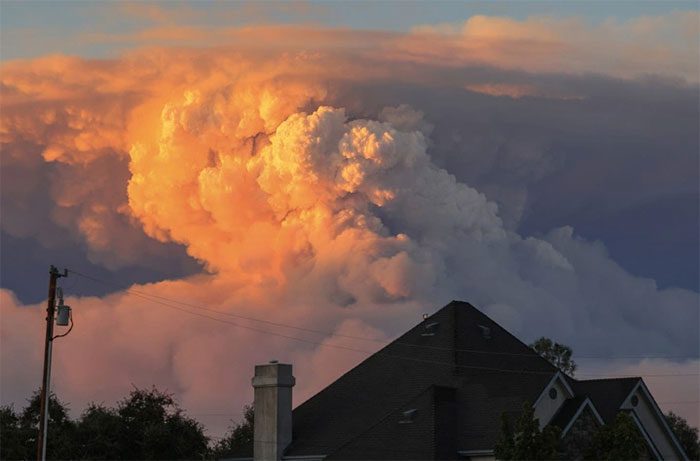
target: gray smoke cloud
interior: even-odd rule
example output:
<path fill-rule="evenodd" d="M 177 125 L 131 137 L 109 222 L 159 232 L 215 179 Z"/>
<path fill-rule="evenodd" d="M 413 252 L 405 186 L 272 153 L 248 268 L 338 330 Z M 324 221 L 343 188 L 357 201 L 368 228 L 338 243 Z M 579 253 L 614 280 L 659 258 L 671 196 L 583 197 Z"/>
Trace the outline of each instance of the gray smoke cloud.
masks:
<path fill-rule="evenodd" d="M 387 340 L 419 321 L 421 315 L 457 298 L 470 301 L 526 341 L 546 334 L 584 354 L 604 356 L 662 355 L 675 358 L 658 363 L 627 361 L 625 370 L 696 370 L 698 353 L 698 290 L 663 286 L 620 265 L 602 242 L 580 234 L 575 223 L 580 217 L 619 213 L 669 197 L 697 197 L 697 161 L 697 85 L 678 81 L 528 73 L 475 64 L 444 67 L 432 59 L 414 62 L 388 53 L 383 60 L 354 51 L 340 56 L 309 52 L 257 57 L 249 49 L 229 54 L 207 49 L 143 52 L 95 63 L 74 59 L 39 62 L 31 71 L 10 65 L 2 80 L 11 98 L 3 105 L 2 162 L 3 238 L 30 246 L 82 250 L 75 264 L 109 269 L 133 267 L 161 271 L 162 277 L 145 276 L 135 288 L 141 292 L 207 307 L 223 314 L 214 320 L 168 311 L 126 291 L 108 289 L 95 296 L 71 297 L 81 324 L 56 356 L 57 389 L 78 407 L 87 400 L 111 400 L 127 392 L 130 384 L 157 384 L 175 391 L 194 415 L 227 405 L 233 413 L 251 398 L 248 373 L 254 363 L 275 357 L 296 363 L 300 401 L 361 359 L 359 355 L 235 328 L 223 321 L 232 313 L 348 335 Z M 41 368 L 32 344 L 39 342 L 40 306 L 16 299 L 21 282 L 2 291 L 2 401 L 22 401 Z M 314 340 L 358 347 L 358 343 L 329 334 Z M 677 217 L 679 227 L 697 226 L 690 216 Z M 98 390 L 93 384 L 97 376 L 115 377 Z M 679 380 L 658 385 L 658 389 L 688 386 Z M 112 326 L 106 334 L 99 326 L 108 318 Z M 223 429 L 223 422 L 207 421 L 215 431 Z M 269 329 L 301 336 L 300 331 Z M 3 273 L 13 263 L 3 258 Z M 56 68 L 67 77 L 55 79 Z M 360 344 L 369 351 L 379 346 Z"/>

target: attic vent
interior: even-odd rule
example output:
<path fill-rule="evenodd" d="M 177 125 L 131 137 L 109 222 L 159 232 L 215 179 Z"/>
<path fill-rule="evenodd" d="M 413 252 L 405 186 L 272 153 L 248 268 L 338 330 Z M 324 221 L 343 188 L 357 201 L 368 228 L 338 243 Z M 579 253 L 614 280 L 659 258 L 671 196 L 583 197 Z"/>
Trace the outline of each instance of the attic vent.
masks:
<path fill-rule="evenodd" d="M 434 336 L 436 331 L 439 324 L 439 322 L 432 322 L 425 325 L 425 332 L 420 335 L 422 336 Z"/>
<path fill-rule="evenodd" d="M 485 339 L 491 339 L 491 330 L 489 327 L 482 325 L 478 325 L 478 326 L 481 331 L 482 337 Z"/>
<path fill-rule="evenodd" d="M 417 414 L 417 409 L 410 409 L 408 410 L 403 412 L 402 417 L 398 422 L 400 423 L 398 424 L 408 424 L 413 423 Z"/>

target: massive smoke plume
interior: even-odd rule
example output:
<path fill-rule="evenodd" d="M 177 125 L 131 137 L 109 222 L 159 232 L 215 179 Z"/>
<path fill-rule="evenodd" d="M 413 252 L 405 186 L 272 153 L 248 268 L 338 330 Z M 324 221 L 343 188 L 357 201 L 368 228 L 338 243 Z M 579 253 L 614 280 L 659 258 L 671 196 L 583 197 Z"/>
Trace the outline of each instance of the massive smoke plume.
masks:
<path fill-rule="evenodd" d="M 312 343 L 321 342 L 370 352 L 451 299 L 469 300 L 526 341 L 545 334 L 567 343 L 583 355 L 676 357 L 675 361 L 623 361 L 618 372 L 698 373 L 698 362 L 677 357 L 698 357 L 698 292 L 677 288 L 659 289 L 653 280 L 632 275 L 610 257 L 603 243 L 584 239 L 571 226 L 557 227 L 537 236 L 523 234 L 518 227 L 530 210 L 529 188 L 543 179 L 564 173 L 568 159 L 525 122 L 490 134 L 472 128 L 486 126 L 478 108 L 441 116 L 427 100 L 445 96 L 494 108 L 527 103 L 546 120 L 559 111 L 590 111 L 609 85 L 637 91 L 646 84 L 672 95 L 697 95 L 696 83 L 662 80 L 649 83 L 632 77 L 639 72 L 656 72 L 625 49 L 626 60 L 614 69 L 590 69 L 582 51 L 596 35 L 579 24 L 567 42 L 561 24 L 475 17 L 460 30 L 428 27 L 406 35 L 373 35 L 379 46 L 369 47 L 367 37 L 346 31 L 329 45 L 314 46 L 291 29 L 288 49 L 254 42 L 255 30 L 228 34 L 240 45 L 223 48 L 138 50 L 112 60 L 89 60 L 57 56 L 2 65 L 2 232 L 51 246 L 80 241 L 92 263 L 109 268 L 173 264 L 166 254 L 179 248 L 202 266 L 198 274 L 114 291 L 102 297 L 70 297 L 76 317 L 76 331 L 55 346 L 55 390 L 78 409 L 88 400 L 111 401 L 134 385 L 167 387 L 215 433 L 250 400 L 249 379 L 253 364 L 274 358 L 295 363 L 298 385 L 295 399 L 300 402 L 366 355 Z M 38 386 L 42 305 L 24 306 L 10 290 L 2 290 L 2 400 L 18 402 Z M 690 398 L 698 376 L 671 380 L 649 378 L 651 389 L 664 396 L 680 392 Z M 686 181 L 684 192 L 697 181 L 681 174 L 649 180 L 650 191 Z M 697 161 L 691 153 L 695 142 L 676 152 L 669 168 L 683 169 Z M 504 42 L 531 39 L 533 58 L 504 51 Z M 619 77 L 546 74 L 572 61 L 573 71 L 601 71 Z M 233 318 L 226 313 L 326 332 L 321 334 Z M 688 56 L 672 37 L 666 59 L 672 64 Z M 625 26 L 646 32 L 666 29 L 662 20 Z M 609 364 L 584 364 L 583 371 L 616 373 Z M 684 136 L 695 112 L 674 127 Z M 683 63 L 675 76 L 698 77 Z M 471 126 L 458 126 L 464 115 L 475 118 Z M 315 37 L 333 37 L 332 31 L 319 30 Z M 256 32 L 269 38 L 275 31 Z"/>

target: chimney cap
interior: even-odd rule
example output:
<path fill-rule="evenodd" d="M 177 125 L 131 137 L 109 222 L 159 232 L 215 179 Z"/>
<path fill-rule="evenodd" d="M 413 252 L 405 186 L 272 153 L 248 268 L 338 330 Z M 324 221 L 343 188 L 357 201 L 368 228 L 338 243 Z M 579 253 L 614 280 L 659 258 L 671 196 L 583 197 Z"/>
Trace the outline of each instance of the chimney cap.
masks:
<path fill-rule="evenodd" d="M 290 364 L 279 363 L 276 361 L 259 365 L 255 365 L 255 372 L 252 381 L 253 387 L 266 387 L 270 386 L 277 387 L 292 387 L 295 383 L 295 379 L 292 373 L 292 365 Z"/>

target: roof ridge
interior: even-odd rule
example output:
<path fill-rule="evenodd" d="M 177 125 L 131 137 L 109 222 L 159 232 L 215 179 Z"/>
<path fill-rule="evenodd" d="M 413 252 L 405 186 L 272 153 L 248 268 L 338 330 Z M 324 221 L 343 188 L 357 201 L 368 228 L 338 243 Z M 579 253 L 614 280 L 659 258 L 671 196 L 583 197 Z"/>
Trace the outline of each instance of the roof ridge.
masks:
<path fill-rule="evenodd" d="M 353 367 L 293 410 L 293 427 L 295 438 L 287 453 L 295 455 L 309 455 L 321 449 L 328 455 L 345 453 L 370 443 L 369 439 L 365 440 L 372 431 L 382 431 L 382 437 L 396 437 L 411 441 L 406 431 L 396 431 L 390 427 L 394 415 L 417 398 L 425 399 L 429 388 L 444 384 L 473 391 L 487 399 L 495 399 L 490 404 L 480 401 L 469 403 L 469 409 L 475 414 L 461 418 L 466 422 L 490 412 L 506 410 L 512 399 L 534 401 L 557 369 L 509 331 L 476 307 L 466 301 L 453 301 L 417 322 L 401 335 Z M 487 443 L 499 430 L 489 421 L 481 435 L 459 434 L 460 442 L 466 446 L 479 438 L 479 444 Z M 474 350 L 527 353 L 529 359 L 519 354 L 506 354 L 493 357 L 470 352 Z M 493 385 L 493 397 L 486 396 L 483 389 Z M 430 346 L 430 348 L 412 348 L 413 344 Z M 461 406 L 467 405 L 466 398 L 459 400 Z M 361 395 L 357 395 L 358 386 L 363 386 Z M 358 400 L 353 404 L 348 403 L 354 398 Z"/>
<path fill-rule="evenodd" d="M 492 345 L 490 351 L 487 347 L 483 350 L 488 353 L 502 356 L 503 358 L 512 357 L 522 357 L 529 360 L 536 360 L 538 364 L 532 363 L 531 366 L 537 368 L 540 366 L 546 368 L 546 372 L 555 372 L 559 369 L 543 357 L 528 344 L 527 344 L 484 312 L 467 301 L 453 301 L 447 306 L 452 306 L 455 312 L 455 327 L 458 323 L 457 315 L 461 311 L 465 316 L 471 311 L 478 316 L 477 322 L 481 320 L 487 321 L 502 335 L 507 338 L 510 344 L 506 352 L 501 352 L 493 349 Z M 476 351 L 463 349 L 459 343 L 462 339 L 456 330 L 454 353 L 471 353 Z"/>
<path fill-rule="evenodd" d="M 386 354 L 388 350 L 400 346 L 405 346 L 412 347 L 416 344 L 402 342 L 401 339 L 408 336 L 422 324 L 451 307 L 456 303 L 464 303 L 460 301 L 453 301 L 427 317 L 421 320 L 398 337 L 384 345 L 376 351 L 362 360 L 333 381 L 317 393 L 311 396 L 306 400 L 295 407 L 294 410 L 298 409 L 319 395 L 327 391 L 338 382 L 358 369 L 367 363 L 378 358 L 383 354 Z M 445 348 L 444 350 L 453 352 L 451 360 L 456 363 L 454 357 L 455 347 L 454 343 L 452 348 Z M 392 359 L 392 353 L 388 356 Z"/>
<path fill-rule="evenodd" d="M 630 376 L 626 377 L 617 377 L 603 378 L 599 378 L 580 380 L 574 380 L 578 383 L 598 382 L 601 381 L 612 381 L 635 380 L 640 380 L 643 378 L 640 376 Z"/>

